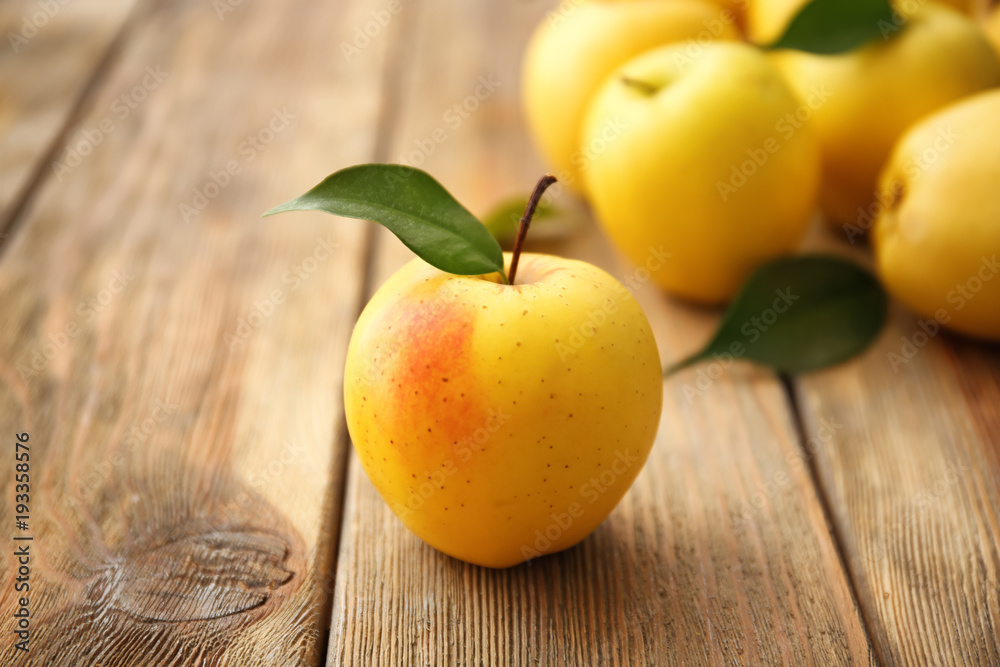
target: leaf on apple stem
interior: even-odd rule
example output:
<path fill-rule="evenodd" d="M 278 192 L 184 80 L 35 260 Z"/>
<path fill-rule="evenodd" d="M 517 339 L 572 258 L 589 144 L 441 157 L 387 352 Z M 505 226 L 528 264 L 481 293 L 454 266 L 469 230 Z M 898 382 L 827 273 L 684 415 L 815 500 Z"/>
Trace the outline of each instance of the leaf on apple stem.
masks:
<path fill-rule="evenodd" d="M 713 339 L 698 353 L 673 365 L 665 371 L 665 376 L 720 354 L 750 360 L 789 374 L 807 373 L 840 363 L 862 352 L 873 342 L 884 326 L 887 315 L 887 297 L 875 277 L 855 263 L 831 256 L 814 255 L 779 259 L 760 268 L 750 277 L 726 313 Z"/>
<path fill-rule="evenodd" d="M 822 55 L 832 55 L 852 50 L 876 38 L 887 39 L 898 32 L 902 26 L 888 0 L 813 0 L 802 8 L 789 24 L 784 34 L 774 43 L 764 48 L 771 49 L 794 49 Z"/>
<path fill-rule="evenodd" d="M 266 212 L 264 216 L 290 211 L 321 211 L 340 216 L 374 221 L 386 227 L 423 260 L 442 271 L 459 275 L 478 275 L 499 272 L 506 283 L 501 247 L 482 223 L 457 201 L 443 186 L 427 173 L 407 166 L 386 164 L 367 164 L 347 168 L 332 174 L 306 193 Z"/>

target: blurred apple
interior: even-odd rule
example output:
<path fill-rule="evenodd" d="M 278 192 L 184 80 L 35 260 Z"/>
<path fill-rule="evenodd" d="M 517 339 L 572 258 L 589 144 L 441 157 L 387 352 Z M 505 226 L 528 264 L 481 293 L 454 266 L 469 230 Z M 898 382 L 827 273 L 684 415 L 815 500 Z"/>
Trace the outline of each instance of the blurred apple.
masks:
<path fill-rule="evenodd" d="M 748 39 L 754 43 L 764 45 L 773 43 L 782 35 L 792 19 L 810 0 L 749 0 L 745 13 L 745 28 Z"/>
<path fill-rule="evenodd" d="M 529 127 L 539 147 L 561 181 L 578 192 L 583 193 L 582 172 L 588 162 L 586 151 L 581 150 L 580 135 L 584 112 L 594 92 L 613 70 L 634 56 L 659 45 L 688 40 L 694 49 L 700 43 L 716 39 L 737 39 L 739 35 L 731 16 L 722 14 L 717 6 L 698 0 L 583 0 L 580 4 L 567 2 L 551 12 L 532 37 L 524 60 L 522 81 L 524 106 Z"/>
<path fill-rule="evenodd" d="M 706 2 L 717 6 L 722 10 L 726 10 L 731 11 L 736 22 L 740 22 L 749 0 L 703 0 Z M 636 0 L 603 0 L 607 2 L 633 2 Z"/>
<path fill-rule="evenodd" d="M 1000 54 L 1000 5 L 998 5 L 987 18 L 985 24 L 985 28 L 989 37 L 997 50 Z"/>
<path fill-rule="evenodd" d="M 745 15 L 745 27 L 748 39 L 757 44 L 770 44 L 777 40 L 783 33 L 792 19 L 811 0 L 748 0 Z M 933 0 L 893 0 L 892 5 L 903 16 L 914 15 L 920 6 L 933 2 Z M 942 4 L 948 5 L 970 16 L 975 13 L 978 0 L 941 0 Z"/>
<path fill-rule="evenodd" d="M 885 204 L 874 229 L 873 240 L 879 275 L 889 292 L 929 322 L 925 327 L 944 325 L 971 336 L 1000 341 L 1000 175 L 1000 91 L 990 91 L 966 99 L 924 119 L 905 134 L 896 147 L 879 183 Z"/>
<path fill-rule="evenodd" d="M 833 224 L 856 223 L 865 217 L 874 197 L 878 173 L 898 137 L 916 120 L 954 101 L 1000 83 L 1000 61 L 979 25 L 972 19 L 941 5 L 928 1 L 907 22 L 905 27 L 886 41 L 876 41 L 857 50 L 836 56 L 822 56 L 796 51 L 776 51 L 771 57 L 802 99 L 822 89 L 828 100 L 814 110 L 814 121 L 820 137 L 823 156 L 823 181 L 819 204 Z"/>
<path fill-rule="evenodd" d="M 692 300 L 713 303 L 729 300 L 752 271 L 765 261 L 795 250 L 815 209 L 819 174 L 819 146 L 811 126 L 797 118 L 802 106 L 768 58 L 755 46 L 715 41 L 693 54 L 683 46 L 661 47 L 632 60 L 611 76 L 592 102 L 585 125 L 584 139 L 599 147 L 586 174 L 591 200 L 607 233 L 634 262 L 649 268 L 654 281 L 666 290 Z M 615 118 L 626 127 L 620 137 L 604 142 L 604 129 Z M 671 256 L 653 268 L 647 260 L 660 248 Z"/>

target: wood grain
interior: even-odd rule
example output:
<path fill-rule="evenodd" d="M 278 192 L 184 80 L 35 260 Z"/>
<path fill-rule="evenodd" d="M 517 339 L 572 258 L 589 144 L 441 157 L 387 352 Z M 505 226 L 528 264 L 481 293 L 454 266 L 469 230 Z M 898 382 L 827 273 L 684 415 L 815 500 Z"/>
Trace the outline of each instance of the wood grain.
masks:
<path fill-rule="evenodd" d="M 328 662 L 337 665 L 468 665 L 874 664 L 874 657 L 817 495 L 783 388 L 773 375 L 735 366 L 695 397 L 696 370 L 666 382 L 664 418 L 653 454 L 631 492 L 607 521 L 576 549 L 501 572 L 467 565 L 434 551 L 411 534 L 388 511 L 353 456 L 350 460 Z M 506 195 L 528 191 L 542 171 L 521 126 L 517 89 L 517 64 L 529 31 L 549 5 L 474 3 L 444 0 L 412 4 L 402 18 L 412 36 L 405 74 L 396 76 L 405 86 L 390 156 L 427 169 L 479 213 Z M 706 339 L 718 315 L 673 303 L 647 284 L 635 289 L 650 317 L 666 362 L 692 350 Z M 611 255 L 605 239 L 590 225 L 577 239 L 552 249 L 561 254 L 593 260 L 620 278 L 643 277 Z M 491 76 L 501 84 L 456 127 L 446 126 L 445 114 Z M 410 255 L 393 238 L 380 232 L 374 286 Z M 427 144 L 437 127 L 444 130 L 444 141 Z"/>
<path fill-rule="evenodd" d="M 83 101 L 82 96 L 97 75 L 116 38 L 123 29 L 129 12 L 137 4 L 136 0 L 103 0 L 99 3 L 59 2 L 45 3 L 44 7 L 35 0 L 10 0 L 0 5 L 0 35 L 5 36 L 0 51 L 0 156 L 0 233 L 6 232 L 13 209 L 30 186 L 33 177 L 51 173 L 55 164 L 66 159 L 66 153 L 47 154 Z M 68 138 L 73 148 L 87 150 L 92 142 L 82 135 Z M 114 119 L 115 114 L 106 109 L 108 117 Z"/>
<path fill-rule="evenodd" d="M 1000 349 L 944 334 L 926 335 L 933 327 L 898 309 L 888 330 L 862 361 L 804 378 L 796 384 L 807 429 L 821 416 L 844 425 L 830 442 L 816 449 L 816 467 L 874 643 L 882 662 L 889 665 L 1000 665 Z"/>
<path fill-rule="evenodd" d="M 293 665 L 320 663 L 325 645 L 343 467 L 341 372 L 348 335 L 359 310 L 368 235 L 364 224 L 308 214 L 262 221 L 259 214 L 332 169 L 371 159 L 375 148 L 387 43 L 374 41 L 350 67 L 330 40 L 330 26 L 354 26 L 382 7 L 379 1 L 232 3 L 222 15 L 213 4 L 192 0 L 159 4 L 137 27 L 95 92 L 91 109 L 70 132 L 96 125 L 115 100 L 161 69 L 163 79 L 63 183 L 47 177 L 0 264 L 0 434 L 31 434 L 32 636 L 29 655 L 15 654 L 11 640 L 0 645 L 0 663 L 48 665 Z M 14 599 L 13 525 L 0 537 L 0 634 L 10 639 Z M 12 455 L 0 459 L 0 516 L 13 517 Z"/>

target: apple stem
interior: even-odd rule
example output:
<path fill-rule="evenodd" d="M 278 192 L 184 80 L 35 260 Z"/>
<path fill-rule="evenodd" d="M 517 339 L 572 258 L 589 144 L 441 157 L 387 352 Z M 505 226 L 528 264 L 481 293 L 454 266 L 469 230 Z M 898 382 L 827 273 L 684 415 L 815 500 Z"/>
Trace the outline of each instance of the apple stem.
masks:
<path fill-rule="evenodd" d="M 621 81 L 626 85 L 634 88 L 647 95 L 655 95 L 659 89 L 655 86 L 644 81 L 625 76 L 621 76 Z"/>
<path fill-rule="evenodd" d="M 529 227 L 541 198 L 546 190 L 557 181 L 556 177 L 546 174 L 537 183 L 529 199 L 525 212 L 520 221 L 520 225 L 513 249 L 511 263 L 508 276 L 508 283 L 513 286 L 515 279 L 516 273 L 523 244 Z"/>

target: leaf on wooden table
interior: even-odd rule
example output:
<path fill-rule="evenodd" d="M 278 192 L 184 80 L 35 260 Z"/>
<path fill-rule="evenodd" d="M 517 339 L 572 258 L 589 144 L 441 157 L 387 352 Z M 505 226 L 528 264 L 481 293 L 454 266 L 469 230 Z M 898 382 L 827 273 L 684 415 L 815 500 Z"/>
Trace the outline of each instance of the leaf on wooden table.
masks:
<path fill-rule="evenodd" d="M 887 298 L 875 276 L 853 262 L 831 256 L 813 255 L 779 259 L 762 267 L 751 276 L 724 316 L 716 334 L 703 350 L 667 369 L 666 375 L 718 355 L 728 355 L 761 363 L 781 372 L 799 374 L 817 370 L 840 363 L 862 352 L 874 341 L 885 324 L 887 313 Z"/>

